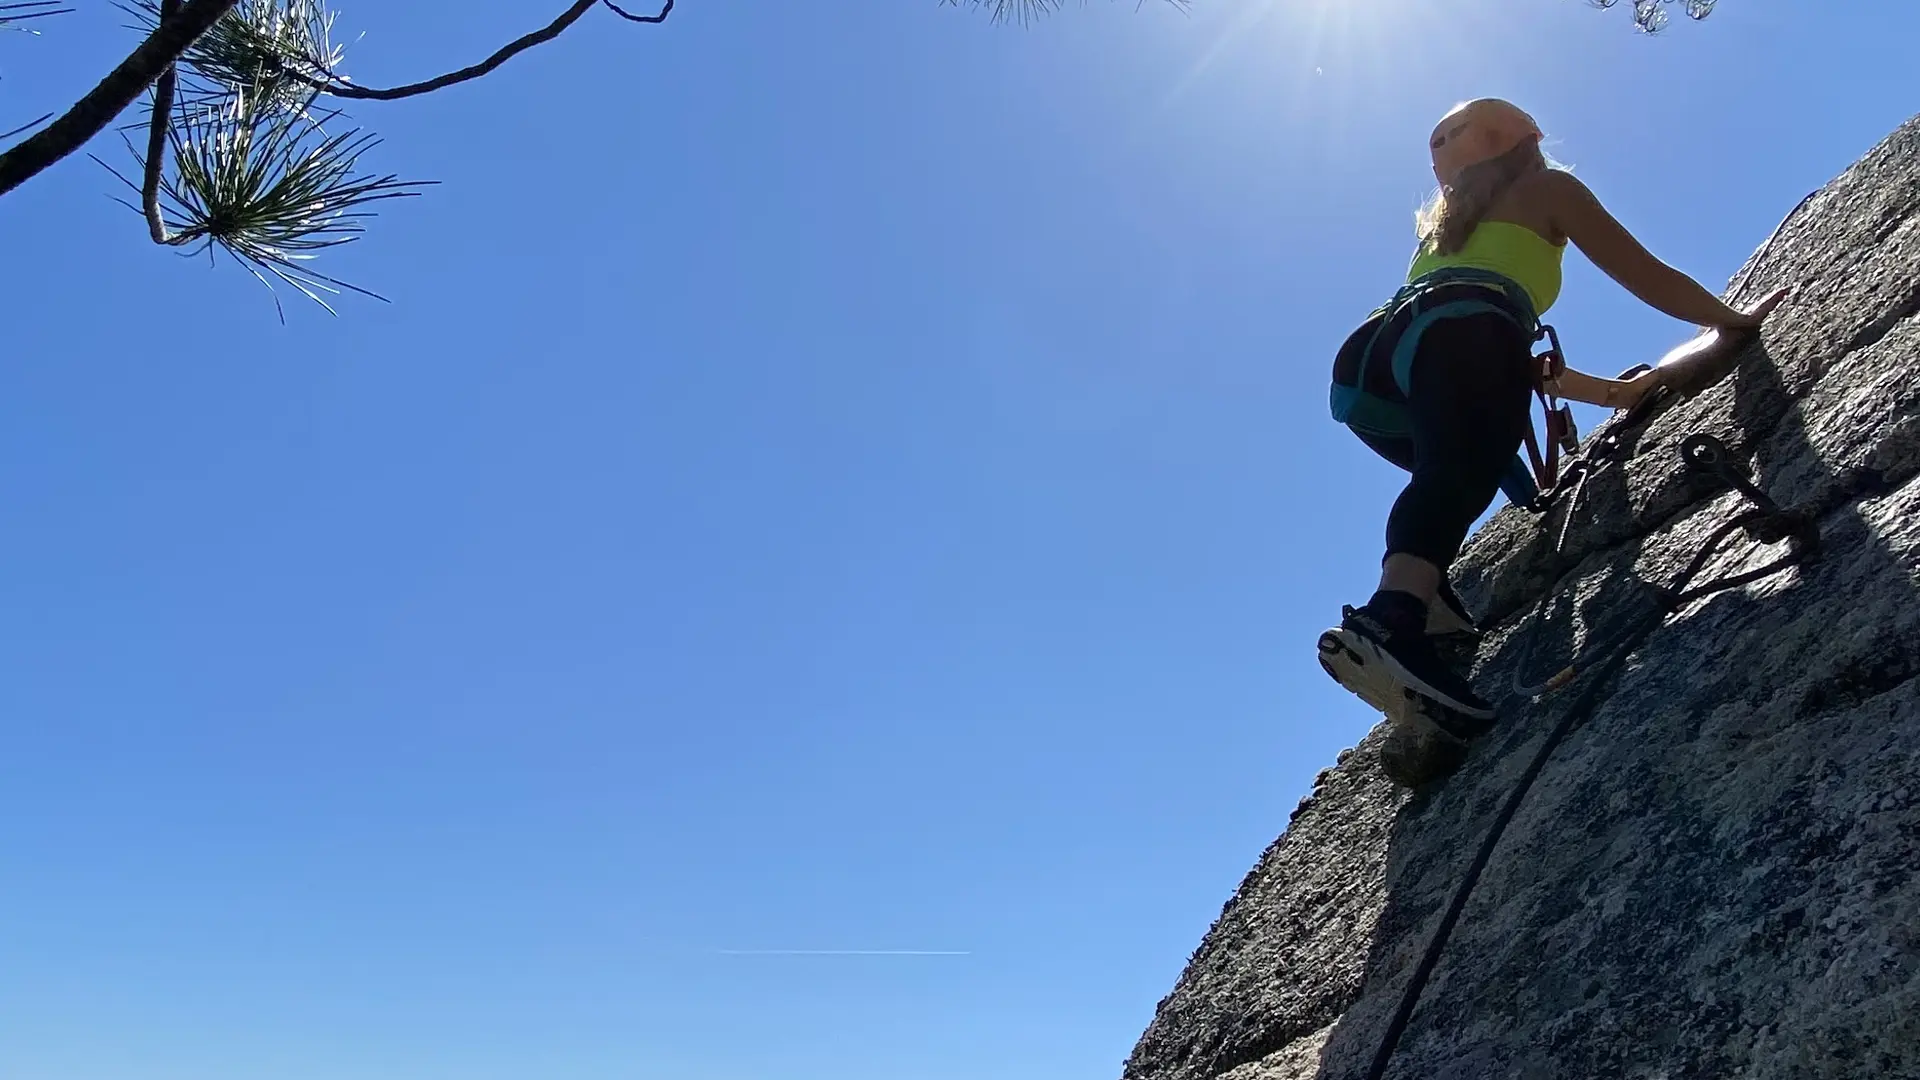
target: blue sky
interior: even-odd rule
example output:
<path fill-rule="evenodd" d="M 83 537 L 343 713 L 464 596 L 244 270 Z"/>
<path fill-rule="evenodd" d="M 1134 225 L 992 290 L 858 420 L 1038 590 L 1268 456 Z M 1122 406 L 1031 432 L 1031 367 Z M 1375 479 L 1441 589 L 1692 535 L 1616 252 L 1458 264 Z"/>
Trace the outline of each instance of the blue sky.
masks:
<path fill-rule="evenodd" d="M 1322 769 L 1375 720 L 1316 667 L 1314 635 L 1371 588 L 1385 511 L 1400 482 L 1324 414 L 1329 352 L 1402 273 L 1431 121 L 1460 97 L 1504 93 L 1537 113 L 1564 159 L 1659 253 L 1718 288 L 1785 211 L 1908 116 L 1920 12 L 1880 2 L 1841 19 L 1803 2 L 1740 0 L 1650 41 L 1614 12 L 1562 0 L 1198 2 L 1192 11 L 1092 2 L 1024 30 L 923 2 L 684 4 L 666 27 L 630 27 L 602 14 L 476 85 L 356 114 L 386 137 L 371 166 L 443 182 L 324 265 L 393 299 L 345 302 L 338 320 L 289 297 L 286 325 L 251 278 L 152 248 L 101 168 L 77 156 L 0 201 L 10 348 L 0 374 L 0 719 L 0 1079 L 627 1078 L 702 1080 L 1109 1080 L 1233 887 Z M 464 64 L 544 18 L 497 0 L 346 7 L 350 73 L 381 84 Z M 73 100 L 130 47 L 111 6 L 89 2 L 38 37 L 0 37 L 0 128 Z M 1607 374 L 1687 336 L 1572 259 L 1557 323 L 1575 364 Z M 757 950 L 926 950 L 955 956 L 762 956 Z"/>

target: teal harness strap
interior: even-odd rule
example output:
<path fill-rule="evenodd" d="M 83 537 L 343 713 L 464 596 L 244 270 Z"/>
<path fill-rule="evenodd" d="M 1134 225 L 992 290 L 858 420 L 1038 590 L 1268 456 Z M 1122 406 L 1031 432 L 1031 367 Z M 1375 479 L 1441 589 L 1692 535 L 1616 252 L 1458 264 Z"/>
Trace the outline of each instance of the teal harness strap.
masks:
<path fill-rule="evenodd" d="M 1421 335 L 1436 322 L 1443 319 L 1490 313 L 1512 319 L 1511 310 L 1489 301 L 1461 300 L 1438 305 L 1420 312 L 1395 343 L 1391 359 L 1391 369 L 1394 382 L 1403 395 L 1411 395 L 1411 369 Z"/>
<path fill-rule="evenodd" d="M 1390 359 L 1393 382 L 1403 396 L 1411 395 L 1411 370 L 1422 334 L 1440 319 L 1490 313 L 1515 321 L 1531 339 L 1539 335 L 1539 322 L 1530 297 L 1522 286 L 1502 274 L 1473 268 L 1454 267 L 1438 270 L 1407 283 L 1386 303 L 1369 315 L 1367 322 L 1379 322 L 1361 354 L 1353 386 L 1335 382 L 1330 387 L 1329 408 L 1335 421 L 1372 435 L 1384 437 L 1406 437 L 1412 430 L 1404 405 L 1365 392 L 1367 370 L 1382 339 L 1401 311 L 1443 286 L 1482 285 L 1502 293 L 1507 303 L 1476 299 L 1455 300 L 1418 312 L 1396 338 Z M 1515 504 L 1528 505 L 1540 494 L 1526 460 L 1517 455 L 1500 482 L 1501 489 Z"/>
<path fill-rule="evenodd" d="M 1404 406 L 1364 392 L 1356 388 L 1334 383 L 1330 390 L 1330 404 L 1332 415 L 1337 422 L 1383 437 L 1403 437 L 1411 434 L 1411 428 Z"/>
<path fill-rule="evenodd" d="M 1396 341 L 1391 362 L 1394 381 L 1403 394 L 1410 393 L 1410 369 L 1421 335 L 1438 319 L 1483 313 L 1497 313 L 1517 323 L 1531 338 L 1538 335 L 1538 317 L 1525 288 L 1503 274 L 1474 268 L 1453 267 L 1440 269 L 1407 283 L 1385 304 L 1368 317 L 1380 321 L 1361 356 L 1355 389 L 1366 386 L 1366 373 L 1381 338 L 1403 307 L 1416 303 L 1438 288 L 1465 285 L 1480 285 L 1503 293 L 1508 303 L 1502 304 L 1487 300 L 1455 300 L 1419 313 Z"/>

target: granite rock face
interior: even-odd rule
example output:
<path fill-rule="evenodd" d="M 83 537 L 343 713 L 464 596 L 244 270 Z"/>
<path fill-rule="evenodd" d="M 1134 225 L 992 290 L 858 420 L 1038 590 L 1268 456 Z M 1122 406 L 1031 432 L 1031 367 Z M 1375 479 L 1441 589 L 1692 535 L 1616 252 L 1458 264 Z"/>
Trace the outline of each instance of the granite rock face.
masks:
<path fill-rule="evenodd" d="M 1521 664 L 1534 682 L 1594 640 L 1604 640 L 1745 504 L 1738 494 L 1683 467 L 1677 447 L 1694 431 L 1719 437 L 1766 493 L 1819 526 L 1818 559 L 1685 606 L 1643 637 L 1574 732 L 1554 750 L 1475 885 L 1384 1075 L 1399 1080 L 1920 1078 L 1920 481 L 1920 118 L 1915 118 L 1802 206 L 1736 278 L 1730 299 L 1742 303 L 1779 284 L 1797 289 L 1731 377 L 1652 421 L 1630 457 L 1593 477 L 1576 503 L 1543 517 L 1509 506 L 1477 533 L 1455 569 L 1456 583 L 1490 629 L 1475 658 L 1475 682 L 1496 696 L 1503 722 L 1453 770 L 1382 724 L 1325 773 L 1221 913 L 1124 1067 L 1124 1080 L 1343 1080 L 1364 1078 L 1411 975 L 1497 811 L 1585 681 L 1534 703 L 1505 693 Z M 1785 549 L 1734 535 L 1702 577 L 1759 566 Z M 1411 790 L 1388 779 L 1382 758 L 1436 776 Z"/>

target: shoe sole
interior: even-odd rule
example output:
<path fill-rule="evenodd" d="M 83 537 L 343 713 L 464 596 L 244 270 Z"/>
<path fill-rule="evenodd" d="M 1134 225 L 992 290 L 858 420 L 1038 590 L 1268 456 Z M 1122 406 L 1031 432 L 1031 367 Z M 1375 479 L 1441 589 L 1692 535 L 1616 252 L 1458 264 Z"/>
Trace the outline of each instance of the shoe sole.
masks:
<path fill-rule="evenodd" d="M 1317 646 L 1321 665 L 1334 680 L 1402 727 L 1418 731 L 1434 731 L 1456 739 L 1470 739 L 1489 730 L 1495 714 L 1490 710 L 1459 708 L 1450 698 L 1428 690 L 1423 682 L 1415 679 L 1387 653 L 1362 636 L 1344 628 L 1334 628 L 1322 633 Z"/>

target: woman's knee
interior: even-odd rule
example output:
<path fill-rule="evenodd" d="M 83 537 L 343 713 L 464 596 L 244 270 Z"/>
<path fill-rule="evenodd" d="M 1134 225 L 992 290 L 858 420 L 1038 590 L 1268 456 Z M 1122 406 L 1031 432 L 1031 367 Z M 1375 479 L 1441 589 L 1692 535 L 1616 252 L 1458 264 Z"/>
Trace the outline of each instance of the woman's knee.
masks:
<path fill-rule="evenodd" d="M 1438 478 L 1431 472 L 1418 472 L 1396 501 L 1389 517 L 1387 535 L 1389 552 L 1410 554 L 1444 565 L 1450 563 L 1475 519 L 1491 504 L 1498 486 L 1484 490 L 1463 478 L 1451 476 Z"/>

